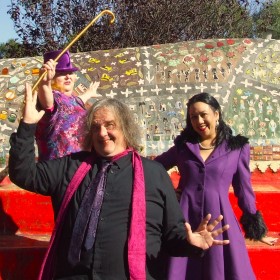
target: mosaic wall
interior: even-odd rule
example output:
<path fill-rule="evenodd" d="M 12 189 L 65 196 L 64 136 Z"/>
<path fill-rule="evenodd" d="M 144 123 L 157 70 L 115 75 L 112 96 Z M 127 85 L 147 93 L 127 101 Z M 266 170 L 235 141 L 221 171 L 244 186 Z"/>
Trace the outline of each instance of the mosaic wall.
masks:
<path fill-rule="evenodd" d="M 250 138 L 252 164 L 259 166 L 269 166 L 278 171 L 280 167 L 280 41 L 259 39 L 219 39 L 182 42 L 175 44 L 158 45 L 143 47 L 109 50 L 72 54 L 73 63 L 80 68 L 75 90 L 78 95 L 85 91 L 91 82 L 97 80 L 101 81 L 99 92 L 104 97 L 114 97 L 122 100 L 129 105 L 134 114 L 136 120 L 142 128 L 143 134 L 143 154 L 147 156 L 154 156 L 168 149 L 173 143 L 175 137 L 185 125 L 186 101 L 193 95 L 204 91 L 212 94 L 217 98 L 222 107 L 225 119 L 232 128 L 235 134 L 240 133 Z M 0 165 L 5 165 L 6 155 L 9 149 L 8 137 L 17 127 L 24 94 L 24 85 L 26 81 L 35 82 L 38 78 L 39 69 L 42 63 L 42 57 L 31 57 L 27 58 L 0 60 Z"/>

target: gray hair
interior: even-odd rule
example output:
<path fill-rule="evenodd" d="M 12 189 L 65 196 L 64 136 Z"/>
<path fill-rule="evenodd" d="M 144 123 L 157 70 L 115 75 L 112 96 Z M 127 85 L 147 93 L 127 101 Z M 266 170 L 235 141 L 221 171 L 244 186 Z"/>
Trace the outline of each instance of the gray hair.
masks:
<path fill-rule="evenodd" d="M 135 122 L 132 114 L 130 110 L 127 105 L 116 99 L 112 98 L 102 99 L 95 102 L 89 109 L 87 113 L 86 122 L 86 132 L 84 144 L 84 148 L 91 151 L 93 142 L 92 140 L 93 134 L 92 129 L 92 123 L 93 117 L 97 111 L 101 109 L 105 109 L 109 110 L 113 113 L 120 124 L 120 128 L 124 135 L 124 137 L 128 147 L 134 148 L 136 150 L 140 150 L 141 146 L 139 142 L 141 138 L 140 128 Z"/>

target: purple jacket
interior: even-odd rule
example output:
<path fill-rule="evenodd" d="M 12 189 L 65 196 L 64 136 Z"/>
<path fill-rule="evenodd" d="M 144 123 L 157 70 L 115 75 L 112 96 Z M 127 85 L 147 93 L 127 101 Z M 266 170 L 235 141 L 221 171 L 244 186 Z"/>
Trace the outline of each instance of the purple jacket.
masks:
<path fill-rule="evenodd" d="M 184 147 L 179 150 L 175 145 L 167 151 L 155 159 L 163 164 L 167 170 L 175 166 L 178 167 L 181 176 L 178 188 L 182 189 L 182 194 L 180 204 L 186 220 L 189 221 L 193 229 L 195 230 L 205 215 L 211 213 L 214 219 L 221 213 L 224 217 L 222 224 L 230 224 L 230 229 L 217 238 L 230 240 L 230 245 L 213 247 L 200 259 L 176 258 L 171 258 L 170 273 L 170 279 L 179 280 L 191 279 L 200 280 L 253 280 L 255 277 L 251 267 L 242 231 L 232 208 L 229 198 L 229 189 L 232 184 L 235 194 L 238 198 L 238 204 L 243 212 L 247 213 L 256 214 L 255 196 L 251 185 L 249 168 L 250 152 L 249 144 L 245 144 L 242 148 L 231 151 L 227 150 L 224 142 L 215 149 L 205 162 L 201 158 L 198 144 L 186 143 Z"/>

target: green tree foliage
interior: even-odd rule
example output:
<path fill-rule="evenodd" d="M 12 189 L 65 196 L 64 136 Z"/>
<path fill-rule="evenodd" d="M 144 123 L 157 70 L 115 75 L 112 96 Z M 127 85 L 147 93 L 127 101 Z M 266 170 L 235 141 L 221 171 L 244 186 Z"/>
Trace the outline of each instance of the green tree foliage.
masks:
<path fill-rule="evenodd" d="M 280 0 L 275 0 L 273 1 L 269 1 L 265 4 L 264 8 L 257 13 L 254 14 L 254 17 L 256 25 L 256 30 L 257 36 L 262 37 L 263 37 L 263 34 L 268 34 L 270 33 L 272 35 L 273 39 L 280 39 Z"/>
<path fill-rule="evenodd" d="M 26 48 L 20 43 L 13 39 L 11 39 L 6 42 L 7 43 L 1 43 L 0 46 L 0 59 L 5 58 L 13 58 L 22 57 L 26 56 L 27 52 Z"/>
<path fill-rule="evenodd" d="M 71 48 L 71 52 L 130 47 L 169 43 L 181 41 L 212 38 L 247 37 L 252 35 L 253 24 L 250 9 L 251 3 L 260 4 L 258 0 L 176 0 L 56 0 L 11 0 L 11 6 L 9 12 L 14 22 L 16 31 L 26 48 L 26 55 L 39 55 L 48 50 L 63 48 L 76 37 L 101 10 L 108 9 L 114 13 L 116 18 L 115 23 L 111 25 L 107 22 L 111 17 L 105 16 L 100 18 Z"/>

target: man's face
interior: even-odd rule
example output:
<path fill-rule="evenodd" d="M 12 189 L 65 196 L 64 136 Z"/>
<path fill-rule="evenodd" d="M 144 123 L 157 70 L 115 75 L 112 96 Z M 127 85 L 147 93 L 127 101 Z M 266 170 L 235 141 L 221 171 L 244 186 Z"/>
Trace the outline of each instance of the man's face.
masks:
<path fill-rule="evenodd" d="M 104 108 L 97 111 L 93 116 L 92 127 L 91 126 L 92 131 L 93 143 L 93 147 L 97 154 L 103 157 L 112 157 L 124 151 L 127 147 L 125 139 L 118 120 L 115 116 L 114 112 L 108 109 Z"/>
<path fill-rule="evenodd" d="M 56 72 L 54 79 L 53 78 L 54 83 L 53 88 L 58 90 L 67 95 L 71 95 L 73 91 L 74 85 L 77 79 L 75 72 Z"/>

